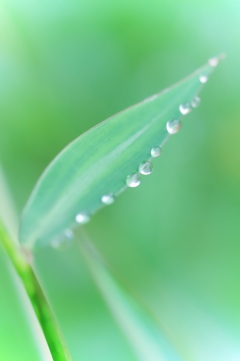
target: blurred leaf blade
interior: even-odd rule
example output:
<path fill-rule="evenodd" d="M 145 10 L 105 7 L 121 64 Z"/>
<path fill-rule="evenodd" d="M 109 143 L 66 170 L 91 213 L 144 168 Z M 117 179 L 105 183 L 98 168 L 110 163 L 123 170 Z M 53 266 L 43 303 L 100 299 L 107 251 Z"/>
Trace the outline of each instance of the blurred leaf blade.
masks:
<path fill-rule="evenodd" d="M 84 235 L 79 243 L 80 249 L 84 256 L 86 262 L 99 290 L 106 302 L 120 328 L 133 349 L 139 361 L 179 361 L 183 360 L 174 348 L 171 342 L 164 333 L 160 325 L 157 325 L 154 321 L 145 311 L 122 287 L 111 274 L 93 245 Z"/>
<path fill-rule="evenodd" d="M 67 146 L 53 161 L 45 171 L 36 186 L 23 213 L 20 230 L 20 241 L 32 246 L 37 240 L 41 243 L 49 243 L 51 239 L 62 234 L 66 228 L 74 226 L 76 214 L 81 213 L 91 216 L 102 207 L 101 197 L 106 194 L 119 195 L 126 187 L 126 177 L 137 172 L 140 164 L 144 161 L 151 159 L 151 149 L 157 146 L 163 146 L 169 136 L 166 125 L 169 120 L 180 119 L 182 115 L 179 109 L 180 104 L 190 103 L 202 88 L 201 76 L 208 78 L 212 71 L 212 66 L 207 64 L 182 81 L 150 98 L 117 114 L 89 130 Z"/>

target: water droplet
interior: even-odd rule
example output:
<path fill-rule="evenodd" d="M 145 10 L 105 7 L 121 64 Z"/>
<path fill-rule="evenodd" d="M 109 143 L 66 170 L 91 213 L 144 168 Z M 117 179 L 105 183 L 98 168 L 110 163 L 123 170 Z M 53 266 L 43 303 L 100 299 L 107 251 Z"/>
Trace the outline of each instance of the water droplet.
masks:
<path fill-rule="evenodd" d="M 147 175 L 152 173 L 153 167 L 152 163 L 149 161 L 147 161 L 145 162 L 141 164 L 140 164 L 139 168 L 139 172 L 144 175 Z"/>
<path fill-rule="evenodd" d="M 90 218 L 87 214 L 83 213 L 79 213 L 78 215 L 77 213 L 76 219 L 75 217 L 77 223 L 82 224 L 84 224 L 90 221 Z"/>
<path fill-rule="evenodd" d="M 219 58 L 217 57 L 212 57 L 214 58 L 210 58 L 208 61 L 208 62 L 212 67 L 216 67 L 217 66 L 219 62 Z"/>
<path fill-rule="evenodd" d="M 166 128 L 169 134 L 174 134 L 176 133 L 181 129 L 182 125 L 181 121 L 177 119 L 173 119 L 175 120 L 168 121 L 166 125 Z"/>
<path fill-rule="evenodd" d="M 70 241 L 74 238 L 74 234 L 72 230 L 70 229 L 66 229 L 63 234 L 58 236 L 51 241 L 51 244 L 52 248 L 59 249 L 65 249 L 70 246 L 71 242 Z"/>
<path fill-rule="evenodd" d="M 196 96 L 196 98 L 195 96 L 191 102 L 191 106 L 194 108 L 198 107 L 200 105 L 201 101 L 201 99 L 200 98 Z"/>
<path fill-rule="evenodd" d="M 67 231 L 66 229 L 64 233 L 66 237 L 66 238 L 70 240 L 74 238 L 74 235 L 72 230 L 71 229 L 67 229 Z"/>
<path fill-rule="evenodd" d="M 113 195 L 111 194 L 106 194 L 108 195 L 103 195 L 101 199 L 102 203 L 107 204 L 105 205 L 109 205 L 113 203 L 114 201 L 115 200 Z"/>
<path fill-rule="evenodd" d="M 199 79 L 202 84 L 203 82 L 203 84 L 207 82 L 208 80 L 208 76 L 206 75 L 200 75 Z"/>
<path fill-rule="evenodd" d="M 181 114 L 185 115 L 191 112 L 192 108 L 191 110 L 191 104 L 189 103 L 184 103 L 186 104 L 181 104 L 179 107 L 179 111 L 180 109 Z"/>
<path fill-rule="evenodd" d="M 151 155 L 152 157 L 156 157 L 160 156 L 161 152 L 162 154 L 162 149 L 161 148 L 157 146 L 157 147 L 152 148 L 151 151 Z"/>
<path fill-rule="evenodd" d="M 140 178 L 140 174 L 138 173 L 135 174 L 127 176 L 126 181 L 127 186 L 130 187 L 135 187 L 139 186 L 141 182 Z"/>

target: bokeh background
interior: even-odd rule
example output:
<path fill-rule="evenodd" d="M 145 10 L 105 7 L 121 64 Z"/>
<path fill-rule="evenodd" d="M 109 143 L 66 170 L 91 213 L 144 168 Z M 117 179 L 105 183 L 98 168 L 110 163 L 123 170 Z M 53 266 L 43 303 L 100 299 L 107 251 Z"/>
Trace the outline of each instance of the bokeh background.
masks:
<path fill-rule="evenodd" d="M 240 348 L 237 341 L 240 336 L 240 243 L 240 101 L 239 60 L 240 4 L 238 0 L 165 1 L 153 0 L 123 0 L 119 1 L 99 0 L 1 0 L 0 9 L 0 159 L 19 214 L 40 174 L 56 154 L 74 138 L 106 118 L 181 79 L 206 62 L 209 57 L 224 52 L 228 56 L 218 67 L 201 94 L 202 103 L 199 109 L 188 115 L 182 131 L 167 144 L 161 157 L 155 161 L 153 175 L 144 178 L 140 188 L 128 190 L 117 199 L 114 205 L 107 207 L 97 214 L 85 228 L 97 247 L 127 286 L 172 334 L 179 347 L 186 349 L 191 345 L 190 360 L 239 360 Z M 64 300 L 55 308 L 72 354 L 77 355 L 78 342 L 73 335 L 77 316 L 67 311 Z M 71 291 L 79 300 L 83 295 L 73 282 Z M 88 305 L 91 294 L 82 305 L 88 315 Z M 58 283 L 52 293 L 53 298 L 59 296 Z M 65 271 L 59 266 L 59 277 Z"/>

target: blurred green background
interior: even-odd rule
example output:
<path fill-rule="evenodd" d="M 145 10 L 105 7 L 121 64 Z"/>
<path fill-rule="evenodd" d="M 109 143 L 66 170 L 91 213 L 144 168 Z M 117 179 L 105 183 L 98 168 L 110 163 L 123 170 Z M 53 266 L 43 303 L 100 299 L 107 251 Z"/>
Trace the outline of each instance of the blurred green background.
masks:
<path fill-rule="evenodd" d="M 115 1 L 99 0 L 41 0 L 1 0 L 0 9 L 0 158 L 19 213 L 22 209 L 38 177 L 56 154 L 72 140 L 91 127 L 117 112 L 168 86 L 187 75 L 206 62 L 209 57 L 225 51 L 227 58 L 216 70 L 201 94 L 202 106 L 188 116 L 181 132 L 168 143 L 161 157 L 155 161 L 152 177 L 144 178 L 140 188 L 128 190 L 117 199 L 114 205 L 99 212 L 86 227 L 89 235 L 116 272 L 151 311 L 183 344 L 200 342 L 211 345 L 195 360 L 208 360 L 210 347 L 218 349 L 229 334 L 234 345 L 240 334 L 240 292 L 239 288 L 240 268 L 240 224 L 239 220 L 240 188 L 240 102 L 239 60 L 240 4 L 238 0 L 184 1 L 130 0 Z M 228 353 L 215 359 L 239 360 L 240 346 L 231 346 Z M 72 342 L 70 348 L 75 352 L 77 343 Z M 182 334 L 184 327 L 190 331 Z"/>

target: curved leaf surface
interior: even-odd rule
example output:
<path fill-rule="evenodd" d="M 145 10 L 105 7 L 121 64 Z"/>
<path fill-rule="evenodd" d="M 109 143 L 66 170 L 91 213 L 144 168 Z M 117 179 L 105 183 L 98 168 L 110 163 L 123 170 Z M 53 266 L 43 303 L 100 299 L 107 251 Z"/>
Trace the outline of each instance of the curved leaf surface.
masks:
<path fill-rule="evenodd" d="M 175 119 L 179 121 L 188 111 L 181 110 L 180 105 L 188 103 L 192 109 L 196 106 L 194 99 L 208 78 L 216 64 L 210 62 L 202 67 L 185 79 L 171 87 L 117 114 L 89 130 L 67 146 L 52 162 L 47 168 L 38 182 L 27 204 L 23 214 L 20 231 L 20 241 L 30 246 L 37 242 L 41 244 L 48 243 L 53 239 L 62 235 L 67 228 L 76 226 L 76 215 L 80 213 L 79 223 L 84 223 L 105 204 L 101 199 L 105 195 L 110 195 L 110 201 L 106 198 L 105 203 L 109 203 L 126 188 L 126 178 L 132 174 L 138 174 L 140 164 L 151 159 L 151 150 L 158 146 L 162 147 L 171 135 L 166 126 L 167 122 Z"/>

